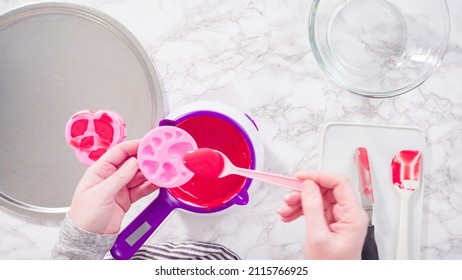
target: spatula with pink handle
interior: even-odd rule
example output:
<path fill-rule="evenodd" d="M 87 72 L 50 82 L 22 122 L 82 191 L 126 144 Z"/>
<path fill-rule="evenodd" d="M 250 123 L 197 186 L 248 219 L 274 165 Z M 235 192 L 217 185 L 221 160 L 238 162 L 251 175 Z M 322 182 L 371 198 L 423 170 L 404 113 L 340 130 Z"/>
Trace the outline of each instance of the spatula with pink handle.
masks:
<path fill-rule="evenodd" d="M 421 155 L 420 151 L 408 150 L 402 150 L 392 159 L 392 176 L 394 189 L 397 191 L 400 197 L 400 215 L 399 230 L 396 254 L 396 259 L 409 259 L 409 234 L 408 236 L 409 221 L 408 217 L 409 211 L 409 201 L 412 195 L 419 186 L 420 184 L 419 179 L 420 175 Z"/>
<path fill-rule="evenodd" d="M 183 163 L 191 171 L 200 176 L 210 178 L 221 178 L 233 174 L 253 179 L 256 179 L 265 182 L 300 191 L 301 187 L 302 181 L 295 178 L 247 169 L 234 166 L 228 158 L 222 152 L 209 148 L 202 148 L 186 153 L 183 157 Z"/>

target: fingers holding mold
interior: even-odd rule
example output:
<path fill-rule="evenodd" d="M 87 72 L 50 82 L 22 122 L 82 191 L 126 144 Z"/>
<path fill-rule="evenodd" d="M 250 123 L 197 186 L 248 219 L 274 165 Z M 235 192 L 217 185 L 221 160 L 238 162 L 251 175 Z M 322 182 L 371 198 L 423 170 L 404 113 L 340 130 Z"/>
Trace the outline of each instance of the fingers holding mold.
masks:
<path fill-rule="evenodd" d="M 140 169 L 144 176 L 152 183 L 158 186 L 169 188 L 181 186 L 192 178 L 194 174 L 183 165 L 182 158 L 186 152 L 197 149 L 197 145 L 195 141 L 187 132 L 180 128 L 172 126 L 163 126 L 152 129 L 141 141 L 138 151 L 138 158 L 140 165 Z"/>

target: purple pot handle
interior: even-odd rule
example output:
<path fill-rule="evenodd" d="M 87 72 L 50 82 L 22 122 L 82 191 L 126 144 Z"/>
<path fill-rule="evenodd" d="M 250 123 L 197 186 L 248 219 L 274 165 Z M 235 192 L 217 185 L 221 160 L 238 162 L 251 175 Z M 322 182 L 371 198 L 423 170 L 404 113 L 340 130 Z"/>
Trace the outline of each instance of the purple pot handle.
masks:
<path fill-rule="evenodd" d="M 176 202 L 171 197 L 167 190 L 161 188 L 158 197 L 153 201 L 128 225 L 118 236 L 111 250 L 111 254 L 115 259 L 124 260 L 129 260 L 162 223 L 177 206 Z"/>

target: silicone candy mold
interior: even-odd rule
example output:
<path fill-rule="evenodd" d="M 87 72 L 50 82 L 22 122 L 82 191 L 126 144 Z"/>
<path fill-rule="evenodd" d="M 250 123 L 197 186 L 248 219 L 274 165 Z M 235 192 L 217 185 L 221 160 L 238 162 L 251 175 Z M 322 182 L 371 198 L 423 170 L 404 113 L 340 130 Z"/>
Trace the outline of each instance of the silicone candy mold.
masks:
<path fill-rule="evenodd" d="M 182 158 L 186 152 L 197 149 L 197 145 L 192 136 L 182 129 L 172 126 L 161 126 L 153 129 L 144 136 L 139 145 L 137 154 L 140 169 L 144 176 L 152 183 L 160 187 L 172 188 L 180 186 L 187 182 L 192 178 L 194 174 L 184 166 Z"/>
<path fill-rule="evenodd" d="M 78 112 L 71 117 L 67 123 L 65 130 L 65 137 L 68 144 L 74 149 L 77 159 L 82 163 L 86 165 L 90 165 L 97 160 L 110 148 L 123 141 L 126 137 L 126 123 L 115 113 L 107 110 L 95 111 L 85 110 Z"/>

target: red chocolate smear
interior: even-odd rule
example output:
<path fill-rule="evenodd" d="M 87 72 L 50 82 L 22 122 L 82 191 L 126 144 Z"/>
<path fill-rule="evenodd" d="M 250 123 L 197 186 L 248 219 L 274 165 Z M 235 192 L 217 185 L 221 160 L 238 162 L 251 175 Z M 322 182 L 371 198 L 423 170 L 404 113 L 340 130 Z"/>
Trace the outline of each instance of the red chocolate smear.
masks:
<path fill-rule="evenodd" d="M 398 153 L 395 157 L 392 162 L 392 176 L 393 184 L 401 187 L 399 188 L 403 188 L 402 184 L 404 180 L 411 180 L 418 181 L 420 175 L 421 155 L 420 151 L 412 150 L 405 150 Z"/>
<path fill-rule="evenodd" d="M 74 122 L 71 127 L 71 137 L 74 138 L 78 136 L 83 135 L 87 129 L 88 125 L 88 119 L 82 119 Z"/>
<path fill-rule="evenodd" d="M 107 150 L 108 149 L 100 148 L 96 150 L 91 152 L 88 156 L 90 159 L 95 161 L 99 159 Z"/>
<path fill-rule="evenodd" d="M 80 148 L 80 144 L 79 139 L 71 139 L 69 143 L 72 147 L 79 148 Z"/>
<path fill-rule="evenodd" d="M 98 120 L 95 119 L 94 121 L 95 131 L 99 136 L 101 139 L 110 143 L 112 143 L 114 134 L 114 130 L 112 126 L 106 121 L 102 118 Z"/>
<path fill-rule="evenodd" d="M 113 120 L 108 114 L 105 113 L 104 112 L 100 118 L 100 120 L 104 121 L 110 124 L 114 121 Z"/>
<path fill-rule="evenodd" d="M 82 139 L 80 143 L 80 148 L 87 149 L 91 148 L 94 144 L 94 141 L 93 136 L 89 136 L 82 138 Z"/>
<path fill-rule="evenodd" d="M 360 173 L 359 171 L 359 178 L 362 183 L 361 186 L 364 188 L 360 191 L 366 195 L 372 195 L 372 199 L 373 197 L 373 191 L 371 183 L 370 185 L 371 180 L 370 175 L 370 167 L 367 149 L 363 147 L 359 147 L 357 150 L 357 155 L 356 159 L 358 164 L 361 171 Z"/>

